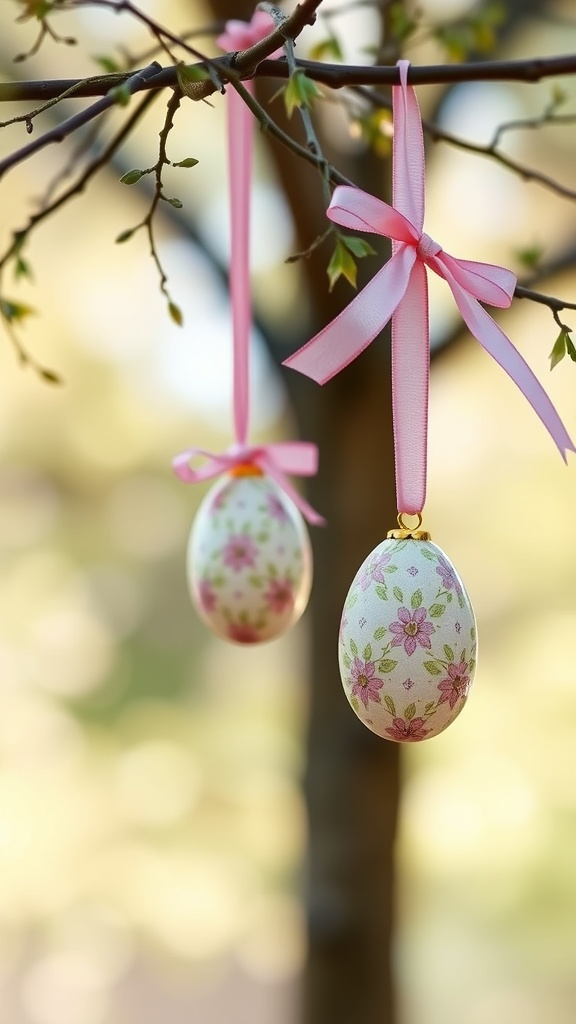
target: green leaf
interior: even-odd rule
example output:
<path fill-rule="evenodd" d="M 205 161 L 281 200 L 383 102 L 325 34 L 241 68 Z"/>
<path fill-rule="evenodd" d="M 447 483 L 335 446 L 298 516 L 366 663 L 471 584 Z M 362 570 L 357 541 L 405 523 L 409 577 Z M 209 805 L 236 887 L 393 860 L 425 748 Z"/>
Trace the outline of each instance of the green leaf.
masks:
<path fill-rule="evenodd" d="M 0 299 L 0 312 L 5 319 L 11 323 L 19 322 L 23 320 L 27 317 L 34 314 L 36 311 L 32 306 L 6 299 Z"/>
<path fill-rule="evenodd" d="M 294 109 L 303 107 L 306 109 L 310 109 L 315 99 L 322 97 L 322 93 L 314 81 L 307 76 L 303 70 L 297 69 L 290 77 L 284 89 L 284 99 L 287 115 L 291 117 Z"/>
<path fill-rule="evenodd" d="M 22 256 L 18 256 L 15 261 L 14 268 L 14 275 L 16 279 L 23 277 L 32 278 L 32 272 L 30 264 Z"/>
<path fill-rule="evenodd" d="M 356 696 L 355 695 L 351 695 L 349 699 L 352 707 L 357 714 L 359 710 L 359 702 Z"/>
<path fill-rule="evenodd" d="M 136 229 L 132 228 L 123 231 L 116 237 L 115 242 L 119 244 L 123 243 L 130 239 L 134 233 Z"/>
<path fill-rule="evenodd" d="M 565 328 L 562 328 L 555 342 L 549 357 L 550 359 L 550 370 L 553 370 L 558 363 L 564 358 L 567 352 L 567 342 L 569 339 L 569 335 Z"/>
<path fill-rule="evenodd" d="M 108 74 L 120 73 L 122 69 L 119 64 L 112 58 L 105 55 L 99 55 L 93 57 L 94 62 L 98 65 Z"/>
<path fill-rule="evenodd" d="M 350 669 L 351 665 L 351 660 L 349 656 L 345 651 L 342 655 L 342 660 L 344 665 L 346 669 Z"/>
<path fill-rule="evenodd" d="M 435 553 L 429 548 L 425 546 L 425 541 L 419 545 L 419 551 L 421 555 L 430 561 L 437 561 L 437 557 Z"/>
<path fill-rule="evenodd" d="M 381 584 L 377 584 L 375 588 L 375 592 L 382 600 L 387 600 L 387 589 L 385 585 Z"/>
<path fill-rule="evenodd" d="M 572 361 L 576 362 L 576 349 L 569 335 L 566 341 L 566 350 L 568 355 Z"/>
<path fill-rule="evenodd" d="M 379 626 L 374 632 L 374 638 L 376 641 L 381 640 L 385 636 L 387 632 L 387 628 L 383 626 Z"/>
<path fill-rule="evenodd" d="M 424 668 L 432 675 L 439 675 L 442 671 L 442 667 L 438 665 L 435 661 L 425 661 L 423 664 Z"/>
<path fill-rule="evenodd" d="M 454 660 L 454 652 L 452 648 L 447 644 L 445 644 L 444 647 L 444 651 L 445 655 L 449 662 L 453 662 Z"/>
<path fill-rule="evenodd" d="M 142 177 L 149 173 L 147 170 L 137 169 L 131 169 L 123 174 L 119 180 L 122 183 L 126 185 L 132 185 L 139 181 Z"/>
<path fill-rule="evenodd" d="M 416 711 L 416 707 L 415 703 L 411 703 L 405 710 L 405 720 L 409 721 L 414 718 Z"/>
<path fill-rule="evenodd" d="M 392 672 L 398 663 L 396 660 L 390 659 L 385 659 L 380 662 L 378 667 L 380 672 L 382 672 L 385 674 Z"/>
<path fill-rule="evenodd" d="M 190 168 L 196 166 L 199 161 L 195 158 L 189 157 L 174 163 L 171 165 L 174 167 Z"/>
<path fill-rule="evenodd" d="M 358 648 L 354 640 L 352 638 L 350 641 L 350 649 L 354 657 L 358 657 Z"/>
<path fill-rule="evenodd" d="M 538 269 L 541 263 L 544 253 L 543 247 L 537 243 L 534 243 L 516 251 L 515 255 L 519 261 L 527 270 L 534 271 Z"/>
<path fill-rule="evenodd" d="M 397 586 L 396 585 L 393 589 L 393 593 L 395 597 L 399 602 L 403 602 L 404 599 L 402 590 Z"/>
<path fill-rule="evenodd" d="M 210 77 L 208 72 L 204 67 L 197 65 L 186 65 L 183 63 L 179 63 L 176 68 L 177 81 L 182 93 L 190 98 L 194 98 L 197 92 L 193 87 L 198 83 L 205 81 Z"/>
<path fill-rule="evenodd" d="M 172 301 L 168 301 L 168 311 L 171 318 L 178 326 L 182 326 L 184 321 L 183 315 L 181 310 L 179 306 Z"/>
<path fill-rule="evenodd" d="M 372 657 L 372 648 L 369 642 L 365 647 L 363 653 L 363 657 L 365 661 L 370 661 Z"/>
<path fill-rule="evenodd" d="M 376 251 L 372 245 L 360 237 L 340 234 L 339 237 L 345 246 L 355 257 L 360 258 L 371 255 L 377 255 Z"/>
<path fill-rule="evenodd" d="M 329 37 L 317 43 L 310 48 L 309 55 L 310 60 L 317 61 L 322 61 L 326 59 L 330 61 L 343 61 L 343 53 L 339 42 L 337 38 L 333 36 Z"/>
<path fill-rule="evenodd" d="M 439 603 L 435 603 L 430 607 L 429 612 L 430 617 L 434 618 L 438 618 L 442 616 L 446 610 L 446 606 Z"/>
<path fill-rule="evenodd" d="M 403 42 L 414 32 L 417 27 L 417 23 L 407 12 L 404 0 L 400 0 L 391 4 L 388 9 L 388 16 L 391 35 L 397 43 Z"/>
<path fill-rule="evenodd" d="M 357 118 L 353 124 L 353 131 L 363 139 L 370 148 L 380 157 L 387 157 L 391 150 L 392 128 L 392 116 L 390 110 L 383 108 L 378 108 Z"/>
<path fill-rule="evenodd" d="M 329 279 L 329 288 L 331 291 L 337 280 L 343 275 L 353 287 L 356 287 L 357 270 L 355 261 L 350 252 L 339 238 L 338 239 L 327 268 L 327 272 Z"/>
<path fill-rule="evenodd" d="M 132 96 L 130 89 L 126 83 L 124 83 L 110 89 L 107 94 L 111 100 L 119 105 L 124 107 L 128 106 L 131 100 Z"/>
<path fill-rule="evenodd" d="M 168 199 L 167 197 L 166 202 L 174 208 L 179 209 L 183 208 L 183 203 L 177 198 L 173 197 Z"/>
<path fill-rule="evenodd" d="M 418 609 L 422 604 L 423 598 L 422 591 L 418 589 L 412 594 L 411 601 L 411 606 L 413 610 Z"/>
<path fill-rule="evenodd" d="M 432 709 L 434 706 L 436 702 L 434 701 L 430 701 L 425 705 L 424 710 L 424 714 L 428 714 Z"/>
<path fill-rule="evenodd" d="M 551 102 L 553 107 L 556 108 L 566 103 L 569 97 L 567 92 L 559 84 L 553 84 L 551 92 Z"/>
<path fill-rule="evenodd" d="M 387 573 L 394 573 L 397 571 L 398 567 L 394 565 L 389 565 L 384 568 L 384 572 Z"/>
<path fill-rule="evenodd" d="M 390 696 L 386 694 L 383 699 L 384 703 L 389 711 L 393 716 L 396 716 L 396 710 L 395 705 L 393 700 Z"/>
<path fill-rule="evenodd" d="M 56 372 L 49 369 L 43 367 L 39 367 L 37 371 L 42 379 L 51 384 L 57 385 L 61 385 L 63 383 L 62 379 Z"/>

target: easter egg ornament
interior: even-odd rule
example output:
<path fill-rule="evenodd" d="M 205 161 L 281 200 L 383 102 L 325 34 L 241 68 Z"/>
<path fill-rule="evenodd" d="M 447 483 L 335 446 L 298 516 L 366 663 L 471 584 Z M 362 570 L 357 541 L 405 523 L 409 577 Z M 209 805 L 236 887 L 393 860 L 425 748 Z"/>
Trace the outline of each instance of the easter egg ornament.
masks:
<path fill-rule="evenodd" d="M 229 161 L 231 240 L 230 287 L 233 327 L 233 406 L 235 442 L 224 454 L 213 454 L 197 447 L 183 452 L 173 460 L 173 468 L 180 479 L 189 484 L 220 477 L 203 500 L 191 529 L 187 554 L 187 575 L 191 597 L 201 619 L 215 634 L 231 642 L 245 645 L 268 641 L 282 634 L 299 619 L 307 604 L 312 580 L 312 559 L 310 543 L 304 518 L 315 525 L 325 522 L 291 485 L 287 475 L 311 476 L 317 472 L 318 453 L 314 443 L 289 441 L 256 446 L 248 444 L 249 394 L 249 342 L 251 322 L 249 266 L 249 218 L 252 153 L 252 115 L 233 86 L 226 89 Z M 258 10 L 249 24 L 231 20 L 219 42 L 226 50 L 241 50 L 254 44 L 274 30 L 272 16 Z"/>
<path fill-rule="evenodd" d="M 476 623 L 468 595 L 454 566 L 421 526 L 426 492 L 427 431 L 430 354 L 427 281 L 428 268 L 446 281 L 469 330 L 518 385 L 544 423 L 565 459 L 567 450 L 576 450 L 547 394 L 518 351 L 480 303 L 509 306 L 516 286 L 516 276 L 503 267 L 453 258 L 423 231 L 425 186 L 422 123 L 414 89 L 408 85 L 408 61 L 398 61 L 399 83 L 393 87 L 393 205 L 350 186 L 336 187 L 327 216 L 342 227 L 380 234 L 392 239 L 392 257 L 333 321 L 284 363 L 323 384 L 359 355 L 392 320 L 392 394 L 398 525 L 365 559 L 354 579 L 345 602 L 339 637 L 339 664 L 346 696 L 361 721 L 377 735 L 396 742 L 416 742 L 439 735 L 459 714 L 468 697 L 476 663 Z M 417 525 L 411 530 L 406 521 L 416 515 Z"/>
<path fill-rule="evenodd" d="M 424 530 L 403 528 L 389 531 L 388 536 L 369 554 L 355 576 L 346 599 L 340 627 L 338 654 L 341 677 L 347 698 L 361 721 L 380 737 L 399 742 L 417 741 L 438 735 L 459 715 L 466 701 L 476 666 L 476 625 L 471 603 L 459 576 L 447 557 Z"/>
<path fill-rule="evenodd" d="M 307 531 L 302 517 L 295 505 L 272 479 L 248 466 L 245 471 L 220 480 L 206 496 L 196 516 L 189 539 L 187 559 L 188 581 L 192 598 L 201 618 L 213 631 L 224 639 L 247 644 L 270 640 L 284 632 L 299 619 L 307 604 L 312 580 L 312 555 Z"/>

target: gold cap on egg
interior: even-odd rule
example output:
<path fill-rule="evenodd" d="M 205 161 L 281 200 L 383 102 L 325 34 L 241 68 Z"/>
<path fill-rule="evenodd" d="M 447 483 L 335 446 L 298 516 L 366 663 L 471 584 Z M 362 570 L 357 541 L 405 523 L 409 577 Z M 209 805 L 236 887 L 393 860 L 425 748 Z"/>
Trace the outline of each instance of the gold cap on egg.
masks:
<path fill-rule="evenodd" d="M 422 517 L 420 513 L 415 513 L 414 515 L 418 521 L 412 529 L 404 521 L 404 516 L 410 513 L 399 512 L 397 518 L 399 528 L 388 531 L 387 535 L 387 539 L 395 539 L 399 540 L 410 539 L 425 541 L 431 540 L 431 535 L 428 531 L 420 529 L 422 522 Z"/>

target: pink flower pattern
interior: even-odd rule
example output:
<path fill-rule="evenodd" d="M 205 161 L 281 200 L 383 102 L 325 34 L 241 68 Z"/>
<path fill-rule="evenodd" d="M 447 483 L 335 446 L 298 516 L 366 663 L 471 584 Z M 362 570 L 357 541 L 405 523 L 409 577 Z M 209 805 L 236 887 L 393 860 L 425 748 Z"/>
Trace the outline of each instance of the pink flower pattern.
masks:
<path fill-rule="evenodd" d="M 439 564 L 436 568 L 436 572 L 441 578 L 443 588 L 447 591 L 449 591 L 453 589 L 459 598 L 462 594 L 462 588 L 460 583 L 456 576 L 453 568 L 443 560 L 439 560 Z"/>
<path fill-rule="evenodd" d="M 284 506 L 277 496 L 271 493 L 267 495 L 267 508 L 268 514 L 279 522 L 284 523 L 288 521 L 288 515 Z"/>
<path fill-rule="evenodd" d="M 203 578 L 198 585 L 198 597 L 201 607 L 208 615 L 215 609 L 217 602 L 217 596 L 211 581 L 207 578 Z"/>
<path fill-rule="evenodd" d="M 274 481 L 263 475 L 223 478 L 216 482 L 199 509 L 191 534 L 188 552 L 188 580 L 194 604 L 204 622 L 219 636 L 243 644 L 264 642 L 279 636 L 296 621 L 306 604 L 311 582 L 312 558 L 307 530 L 299 512 Z"/>
<path fill-rule="evenodd" d="M 285 578 L 281 580 L 275 579 L 271 579 L 267 589 L 264 594 L 264 598 L 268 607 L 276 614 L 283 614 L 285 611 L 293 606 L 294 600 L 293 584 L 289 578 Z"/>
<path fill-rule="evenodd" d="M 229 624 L 228 633 L 228 638 L 236 642 L 245 644 L 258 643 L 261 639 L 260 634 L 256 628 L 247 624 L 235 622 Z"/>
<path fill-rule="evenodd" d="M 363 591 L 366 591 L 372 583 L 386 583 L 386 578 L 383 570 L 391 560 L 391 554 L 384 554 L 369 562 L 365 566 L 358 582 Z"/>
<path fill-rule="evenodd" d="M 456 704 L 461 697 L 466 697 L 470 686 L 470 680 L 469 667 L 467 661 L 460 661 L 459 664 L 453 663 L 449 664 L 447 670 L 448 676 L 438 684 L 438 688 L 441 692 L 438 703 L 449 702 L 450 708 L 454 708 Z"/>
<path fill-rule="evenodd" d="M 374 663 L 369 661 L 365 661 L 359 657 L 355 657 L 351 669 L 351 674 L 353 682 L 352 691 L 353 695 L 360 698 L 367 709 L 369 700 L 380 703 L 380 694 L 379 692 L 383 685 L 383 681 L 376 674 L 376 667 Z"/>
<path fill-rule="evenodd" d="M 407 655 L 413 655 L 418 645 L 427 648 L 431 648 L 430 636 L 435 630 L 434 624 L 426 620 L 427 613 L 425 608 L 420 607 L 411 612 L 405 607 L 400 607 L 397 613 L 399 621 L 391 623 L 389 629 L 395 635 L 391 643 L 394 647 L 403 645 Z"/>
<path fill-rule="evenodd" d="M 400 742 L 409 742 L 423 739 L 432 731 L 429 729 L 424 729 L 425 719 L 421 717 L 416 717 L 410 720 L 405 720 L 396 716 L 393 720 L 393 726 L 385 729 L 386 733 L 393 739 Z"/>
<path fill-rule="evenodd" d="M 245 567 L 253 567 L 255 563 L 258 552 L 258 550 L 252 538 L 247 534 L 237 534 L 231 536 L 228 541 L 223 550 L 223 562 L 235 572 L 239 571 Z"/>
<path fill-rule="evenodd" d="M 356 577 L 347 596 L 340 627 L 338 658 L 346 695 L 360 720 L 379 736 L 401 743 L 421 741 L 441 733 L 460 712 L 466 701 L 474 672 L 476 653 L 476 626 L 468 597 L 449 561 L 432 542 L 423 541 L 416 544 L 389 537 L 373 551 Z M 393 578 L 385 571 L 390 562 L 394 569 Z M 375 592 L 373 584 L 377 581 L 386 584 Z"/>

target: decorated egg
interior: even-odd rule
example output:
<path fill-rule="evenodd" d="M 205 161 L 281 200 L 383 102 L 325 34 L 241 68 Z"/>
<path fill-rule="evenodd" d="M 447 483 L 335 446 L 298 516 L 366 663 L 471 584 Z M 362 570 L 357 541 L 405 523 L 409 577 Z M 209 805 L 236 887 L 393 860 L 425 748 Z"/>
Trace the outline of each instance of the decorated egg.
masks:
<path fill-rule="evenodd" d="M 192 600 L 202 620 L 220 637 L 241 644 L 259 643 L 279 636 L 298 620 L 307 605 L 312 579 L 312 555 L 307 529 L 300 513 L 293 502 L 270 478 L 248 467 L 244 472 L 241 467 L 217 482 L 203 500 L 192 527 L 187 552 L 187 574 Z"/>
<path fill-rule="evenodd" d="M 346 599 L 339 634 L 339 665 L 345 693 L 353 709 L 363 724 L 381 737 L 398 742 L 420 741 L 438 735 L 459 715 L 467 699 L 476 664 L 476 624 L 470 600 L 456 571 L 448 559 L 423 530 L 403 536 L 407 531 L 392 531 L 388 538 L 379 544 L 365 560 L 354 578 Z"/>

